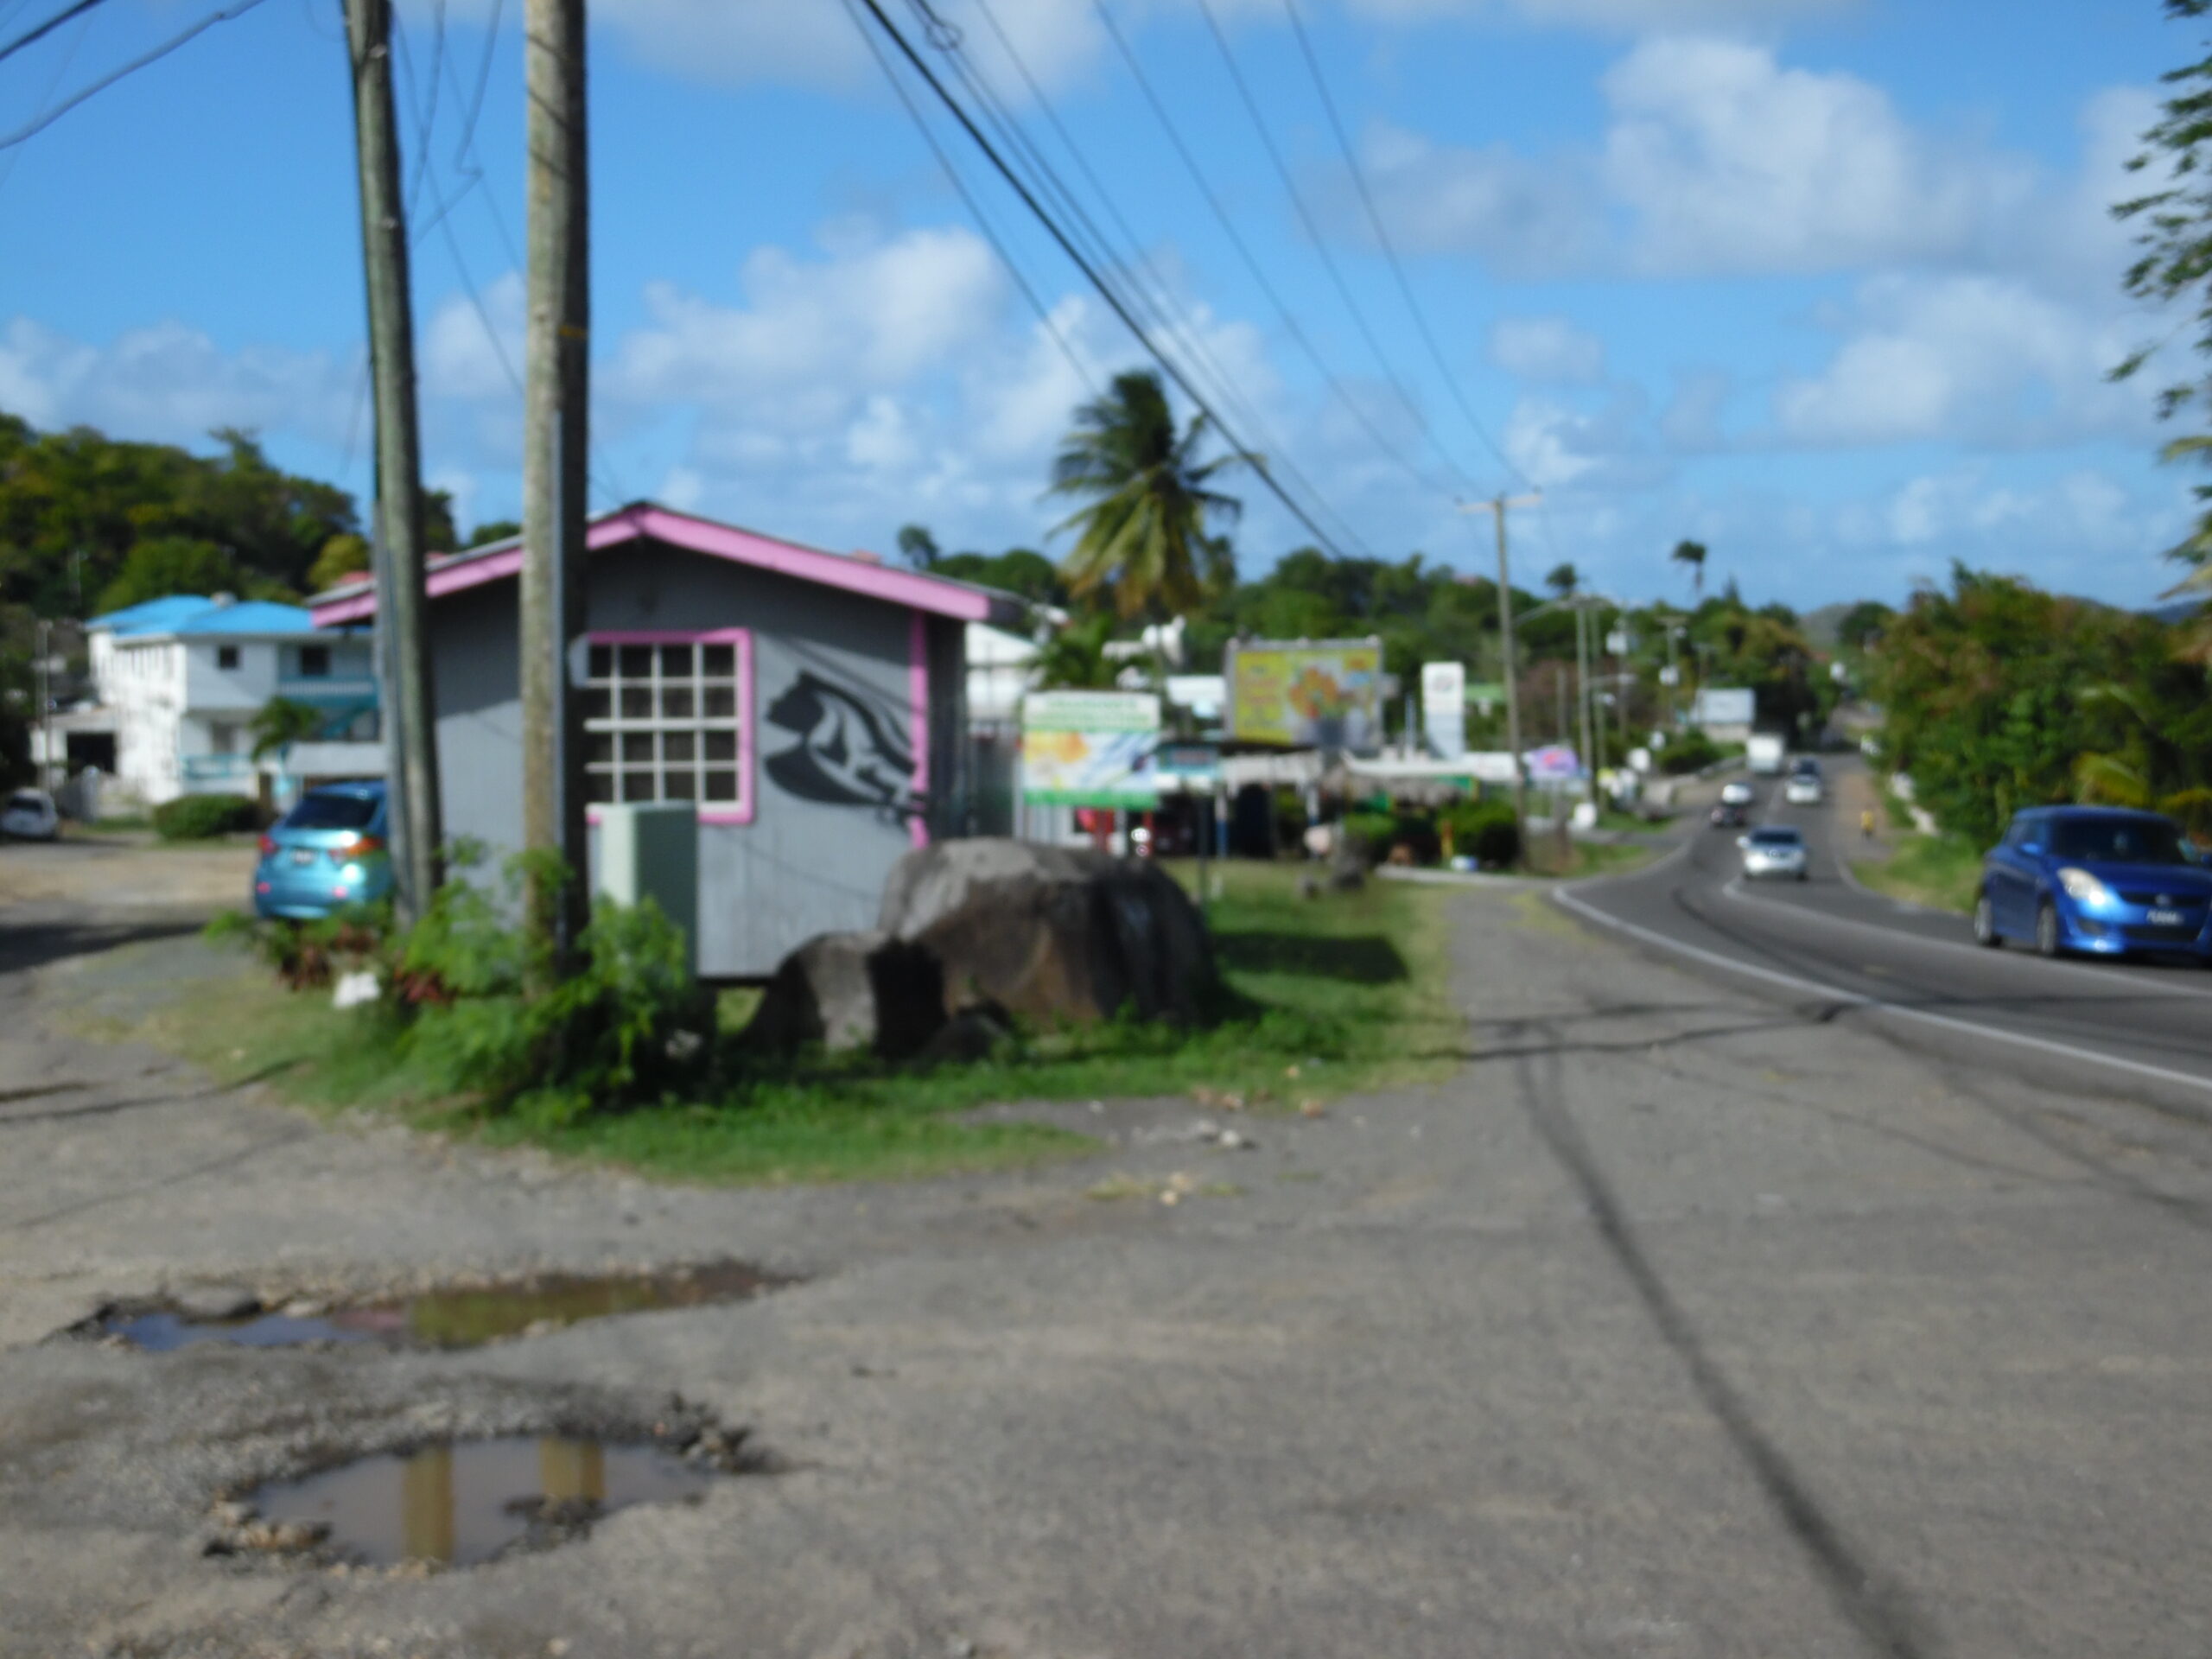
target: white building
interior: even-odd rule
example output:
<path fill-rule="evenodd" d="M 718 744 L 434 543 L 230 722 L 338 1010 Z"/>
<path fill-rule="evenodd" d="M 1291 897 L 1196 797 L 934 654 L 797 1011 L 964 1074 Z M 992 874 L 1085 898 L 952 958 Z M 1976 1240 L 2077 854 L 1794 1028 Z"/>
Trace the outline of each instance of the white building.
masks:
<path fill-rule="evenodd" d="M 111 731 L 114 740 L 113 791 L 152 806 L 188 793 L 239 793 L 284 803 L 308 782 L 381 776 L 386 765 L 378 730 L 372 637 L 366 629 L 318 630 L 305 608 L 264 601 L 176 594 L 93 619 L 86 627 L 96 707 L 57 717 L 71 734 Z M 256 763 L 251 728 L 256 714 L 277 697 L 308 705 L 327 716 L 317 735 Z"/>

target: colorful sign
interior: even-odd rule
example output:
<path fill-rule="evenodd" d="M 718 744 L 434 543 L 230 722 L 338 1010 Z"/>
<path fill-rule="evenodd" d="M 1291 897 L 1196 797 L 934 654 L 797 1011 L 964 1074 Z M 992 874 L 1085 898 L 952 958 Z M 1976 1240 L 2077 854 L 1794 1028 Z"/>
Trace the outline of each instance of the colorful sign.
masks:
<path fill-rule="evenodd" d="M 1530 752 L 1524 757 L 1530 783 L 1548 785 L 1573 783 L 1580 780 L 1582 775 L 1580 760 L 1573 749 L 1560 746 L 1548 746 Z"/>
<path fill-rule="evenodd" d="M 1050 691 L 1029 693 L 1022 702 L 1022 796 L 1032 804 L 1149 808 L 1157 804 L 1158 780 L 1155 762 L 1160 724 L 1160 698 L 1155 694 L 1097 691 Z"/>
<path fill-rule="evenodd" d="M 1380 640 L 1232 643 L 1226 652 L 1224 671 L 1229 692 L 1228 734 L 1241 741 L 1370 752 L 1381 747 L 1382 650 Z"/>
<path fill-rule="evenodd" d="M 1191 793 L 1211 792 L 1220 778 L 1220 753 L 1218 746 L 1208 743 L 1169 743 L 1159 747 L 1155 768 L 1161 787 L 1176 787 Z"/>
<path fill-rule="evenodd" d="M 1429 753 L 1441 759 L 1456 759 L 1465 751 L 1465 664 L 1456 662 L 1431 662 L 1421 665 L 1421 696 L 1424 739 Z"/>

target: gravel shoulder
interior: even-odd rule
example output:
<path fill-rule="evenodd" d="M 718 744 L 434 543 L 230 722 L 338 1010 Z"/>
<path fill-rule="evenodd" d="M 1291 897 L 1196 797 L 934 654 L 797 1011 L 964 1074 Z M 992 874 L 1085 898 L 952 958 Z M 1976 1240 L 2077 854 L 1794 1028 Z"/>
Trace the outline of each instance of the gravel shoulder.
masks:
<path fill-rule="evenodd" d="M 1097 1156 L 1042 1170 L 893 1186 L 742 1192 L 664 1186 L 349 1122 L 332 1127 L 242 1090 L 219 1093 L 160 1056 L 53 1036 L 80 960 L 0 977 L 0 1551 L 10 1587 L 0 1654 L 597 1656 L 1237 1656 L 1656 1654 L 2202 1656 L 2212 1629 L 2212 1140 L 2126 1103 L 1999 1087 L 1832 1020 L 1711 985 L 1593 939 L 1534 894 L 1457 896 L 1456 986 L 1470 1021 L 1465 1066 L 1452 1084 L 1343 1100 L 1312 1120 L 1150 1100 L 1052 1109 L 1103 1143 Z M 432 1576 L 353 1573 L 201 1553 L 210 1498 L 241 1481 L 423 1437 L 644 1421 L 672 1395 L 753 1434 L 779 1471 L 726 1479 L 699 1505 L 630 1509 L 559 1549 Z M 733 1256 L 804 1281 L 754 1302 L 615 1318 L 466 1352 L 118 1351 L 52 1334 L 108 1298 L 227 1280 L 276 1294 L 376 1288 L 544 1266 L 581 1269 Z M 99 972 L 189 973 L 194 941 L 155 938 Z M 1199 1138 L 1202 1116 L 1256 1144 Z"/>

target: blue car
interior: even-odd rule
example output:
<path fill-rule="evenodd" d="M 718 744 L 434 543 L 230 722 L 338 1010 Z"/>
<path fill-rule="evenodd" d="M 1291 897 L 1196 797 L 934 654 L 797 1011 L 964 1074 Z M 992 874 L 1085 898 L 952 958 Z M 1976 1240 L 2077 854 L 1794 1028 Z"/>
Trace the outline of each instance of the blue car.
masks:
<path fill-rule="evenodd" d="M 286 815 L 260 838 L 260 858 L 254 875 L 254 908 L 264 918 L 318 918 L 349 906 L 372 902 L 389 894 L 393 881 L 388 852 L 386 788 L 382 781 L 334 784 L 308 790 Z"/>
<path fill-rule="evenodd" d="M 2028 942 L 2046 957 L 2076 951 L 2112 957 L 2139 950 L 2185 953 L 2212 967 L 2212 875 L 2171 821 L 2152 812 L 2112 808 L 2051 807 L 2016 813 L 2001 842 L 1986 855 L 1974 918 L 1975 938 L 1993 949 L 2011 938 Z"/>

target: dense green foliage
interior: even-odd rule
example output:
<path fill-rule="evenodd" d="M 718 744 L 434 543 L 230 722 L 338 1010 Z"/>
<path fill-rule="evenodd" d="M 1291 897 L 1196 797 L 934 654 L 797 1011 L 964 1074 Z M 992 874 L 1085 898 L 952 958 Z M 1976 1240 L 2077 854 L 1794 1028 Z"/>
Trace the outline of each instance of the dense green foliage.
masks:
<path fill-rule="evenodd" d="M 153 809 L 152 823 L 156 834 L 164 840 L 189 840 L 206 839 L 257 827 L 260 809 L 253 800 L 234 794 L 195 794 L 182 796 Z"/>
<path fill-rule="evenodd" d="M 1875 691 L 1885 711 L 1885 759 L 1913 778 L 1916 798 L 1946 830 L 1985 847 L 1995 840 L 2016 809 L 2081 799 L 2195 813 L 2212 779 L 2212 712 L 2204 670 L 2176 656 L 2177 632 L 2158 620 L 2042 592 L 2018 580 L 1954 569 L 1951 592 L 1924 591 L 1886 628 L 1875 655 Z"/>

